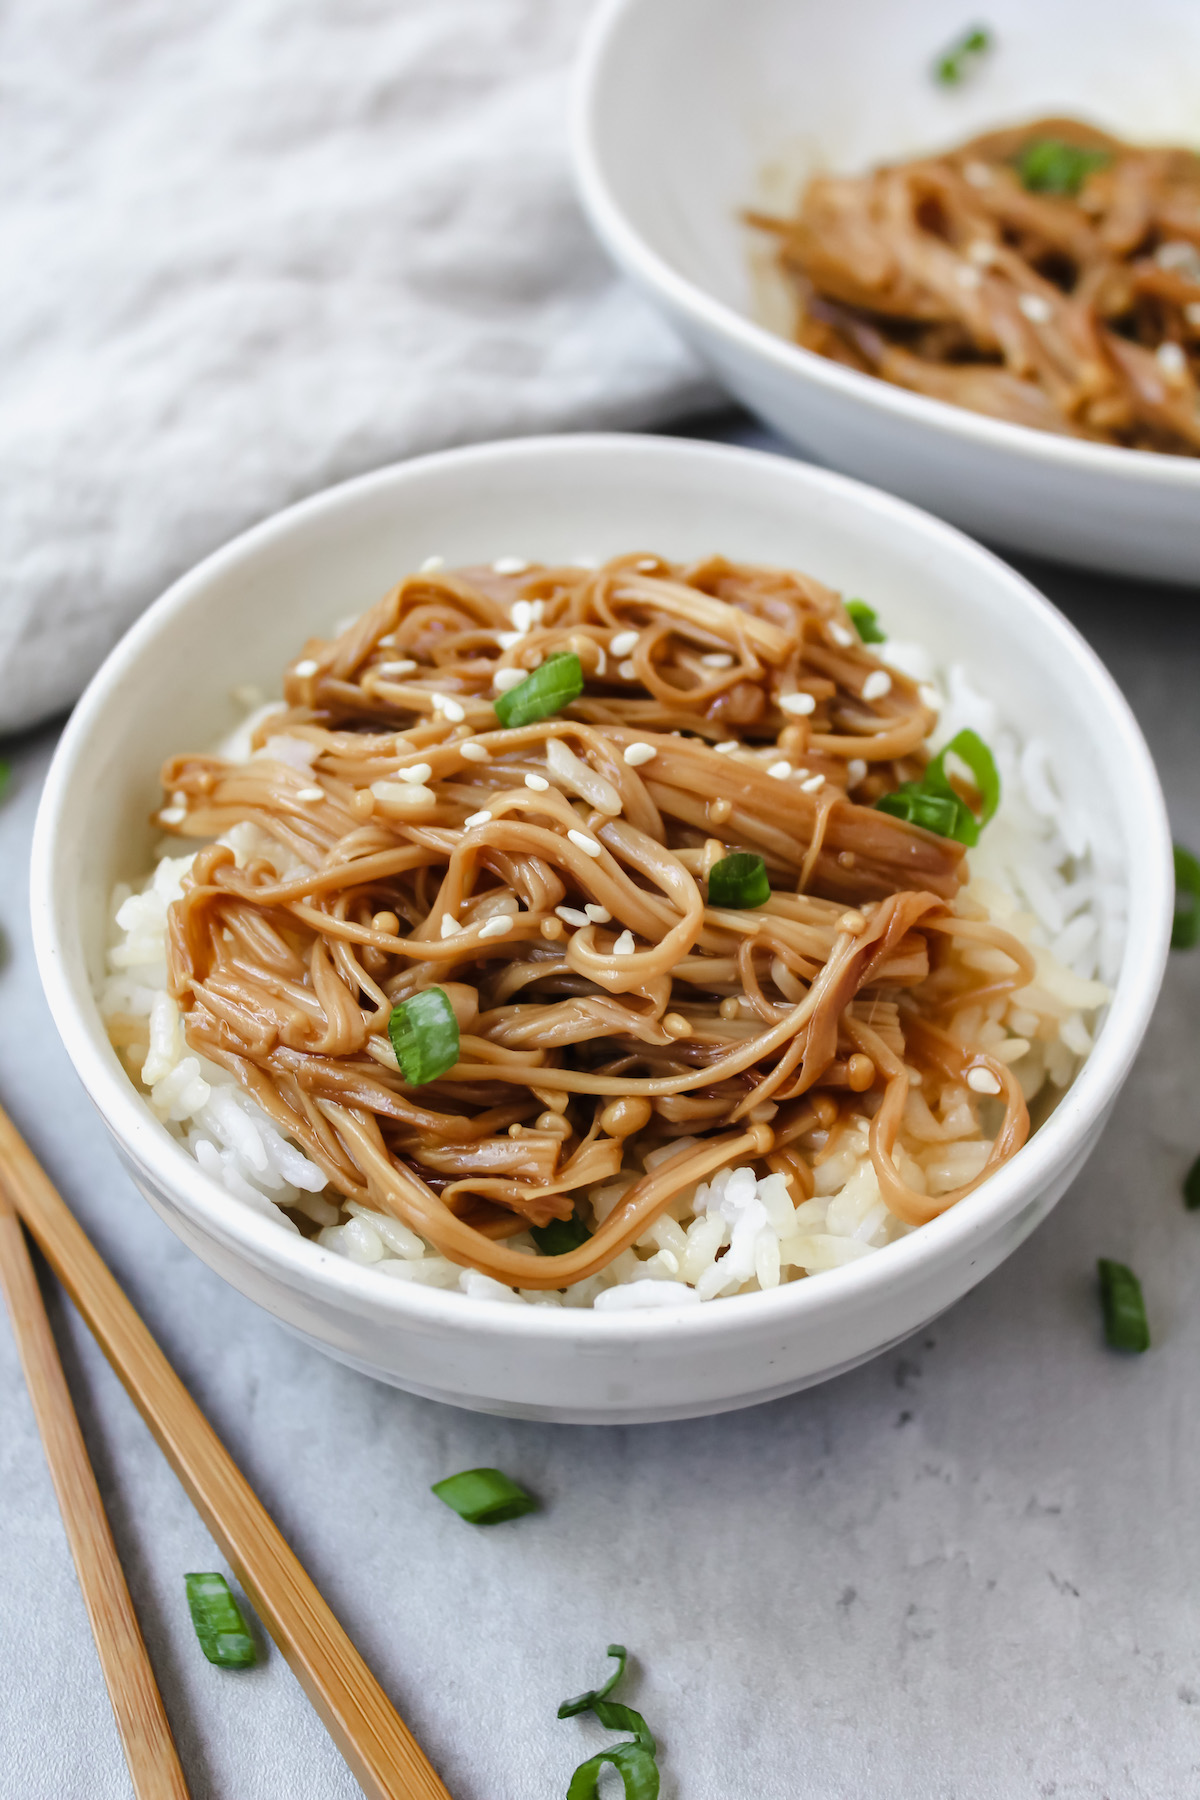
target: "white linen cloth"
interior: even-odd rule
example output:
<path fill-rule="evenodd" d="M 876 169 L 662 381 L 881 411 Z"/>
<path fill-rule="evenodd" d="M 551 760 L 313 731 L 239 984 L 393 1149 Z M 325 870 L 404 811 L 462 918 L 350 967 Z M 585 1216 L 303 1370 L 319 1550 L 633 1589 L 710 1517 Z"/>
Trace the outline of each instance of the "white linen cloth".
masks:
<path fill-rule="evenodd" d="M 417 452 L 470 440 L 559 428 L 647 425 L 703 404 L 710 393 L 687 352 L 610 268 L 574 201 L 566 148 L 569 65 L 589 6 L 581 0 L 13 0 L 0 17 L 5 178 L 0 214 L 0 732 L 18 729 L 67 706 L 135 615 L 195 560 L 262 516 L 333 481 Z"/>

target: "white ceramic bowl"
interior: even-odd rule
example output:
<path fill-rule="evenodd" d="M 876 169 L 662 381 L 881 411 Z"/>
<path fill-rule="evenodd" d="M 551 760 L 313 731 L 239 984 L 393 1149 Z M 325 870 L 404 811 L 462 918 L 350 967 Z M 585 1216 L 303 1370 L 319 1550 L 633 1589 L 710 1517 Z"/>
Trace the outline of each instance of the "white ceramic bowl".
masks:
<path fill-rule="evenodd" d="M 982 10 L 997 47 L 958 90 L 939 89 L 930 78 L 930 60 L 971 21 L 957 0 L 607 0 L 594 21 L 580 61 L 575 97 L 574 146 L 578 182 L 593 224 L 614 258 L 748 407 L 816 456 L 919 503 L 986 538 L 1094 568 L 1177 581 L 1200 581 L 1200 460 L 1110 448 L 1007 424 L 902 390 L 801 349 L 758 321 L 774 310 L 764 290 L 762 240 L 739 222 L 746 204 L 791 205 L 807 174 L 822 167 L 851 172 L 959 140 L 986 127 L 1056 112 L 1079 113 L 1134 139 L 1200 143 L 1194 68 L 1200 63 L 1200 9 L 1190 0 L 1145 0 L 1134 9 L 1115 0 L 991 0 Z M 760 277 L 753 277 L 749 257 L 758 242 Z"/>
<path fill-rule="evenodd" d="M 478 1409 L 563 1420 L 628 1422 L 703 1414 L 763 1400 L 827 1378 L 908 1335 L 985 1276 L 1036 1226 L 1078 1171 L 1128 1069 L 1151 1013 L 1167 950 L 1172 883 L 1164 806 L 1147 748 L 1117 688 L 1082 638 L 1021 577 L 950 527 L 843 477 L 751 451 L 651 438 L 604 436 L 515 441 L 437 455 L 379 472 L 316 497 L 250 531 L 183 578 L 130 631 L 94 680 L 69 722 L 46 784 L 33 846 L 32 901 L 38 961 L 50 1006 L 71 1058 L 138 1187 L 167 1224 L 211 1267 L 310 1341 L 364 1371 L 420 1393 Z M 1129 934 L 1113 1002 L 1092 1057 L 1044 1128 L 985 1186 L 920 1232 L 845 1268 L 771 1291 L 661 1313 L 558 1310 L 486 1301 L 392 1281 L 280 1230 L 223 1192 L 156 1120 L 109 1047 L 91 987 L 102 962 L 111 885 L 149 868 L 159 762 L 174 749 L 205 746 L 233 722 L 232 686 L 254 680 L 270 692 L 298 642 L 369 602 L 434 551 L 456 563 L 515 553 L 552 560 L 636 548 L 693 558 L 712 551 L 799 567 L 875 601 L 895 629 L 965 663 L 1020 730 L 1040 732 L 1052 750 L 1065 795 L 1102 821 L 1128 875 Z"/>

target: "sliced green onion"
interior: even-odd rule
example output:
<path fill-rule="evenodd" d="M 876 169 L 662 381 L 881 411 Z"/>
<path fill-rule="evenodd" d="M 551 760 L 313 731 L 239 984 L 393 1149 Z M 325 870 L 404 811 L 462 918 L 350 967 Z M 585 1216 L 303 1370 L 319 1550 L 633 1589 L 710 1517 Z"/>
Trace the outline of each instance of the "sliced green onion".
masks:
<path fill-rule="evenodd" d="M 990 31 L 981 25 L 969 29 L 936 59 L 933 68 L 934 79 L 941 85 L 954 86 L 962 82 L 972 64 L 992 48 L 992 39 Z"/>
<path fill-rule="evenodd" d="M 993 755 L 978 734 L 968 728 L 960 731 L 927 766 L 919 782 L 908 782 L 878 800 L 875 808 L 972 847 L 978 843 L 981 830 L 990 822 L 997 809 L 1002 788 Z M 951 754 L 958 756 L 970 769 L 980 793 L 983 807 L 978 819 L 956 791 L 945 773 L 945 758 Z"/>
<path fill-rule="evenodd" d="M 862 599 L 850 599 L 844 604 L 862 643 L 867 644 L 882 643 L 886 641 L 886 635 L 879 626 L 876 610 Z"/>
<path fill-rule="evenodd" d="M 388 1021 L 388 1032 L 404 1081 L 413 1087 L 435 1080 L 452 1068 L 459 1058 L 460 1040 L 457 1019 L 449 999 L 442 987 L 431 987 L 420 992 L 393 1008 Z"/>
<path fill-rule="evenodd" d="M 514 1519 L 537 1509 L 537 1501 L 501 1471 L 490 1468 L 480 1468 L 461 1472 L 434 1484 L 430 1490 L 469 1524 L 489 1525 Z"/>
<path fill-rule="evenodd" d="M 553 655 L 522 682 L 495 699 L 494 709 L 503 727 L 512 728 L 527 725 L 555 715 L 579 697 L 585 688 L 580 658 L 574 653 L 566 652 Z"/>
<path fill-rule="evenodd" d="M 1150 1337 L 1141 1285 L 1137 1277 L 1126 1265 L 1100 1258 L 1098 1268 L 1106 1341 L 1111 1348 L 1134 1352 L 1143 1352 L 1149 1347 Z"/>
<path fill-rule="evenodd" d="M 656 1800 L 660 1792 L 660 1777 L 654 1754 L 636 1741 L 597 1753 L 576 1768 L 567 1791 L 566 1800 L 598 1800 L 600 1793 L 599 1782 L 605 1766 L 610 1765 L 620 1774 L 623 1784 L 625 1800 Z"/>
<path fill-rule="evenodd" d="M 1175 908 L 1170 947 L 1178 949 L 1194 948 L 1200 938 L 1200 861 L 1193 853 L 1179 845 L 1174 845 L 1175 887 Z"/>
<path fill-rule="evenodd" d="M 0 798 L 5 794 L 9 785 L 11 777 L 11 767 L 9 763 L 5 761 L 0 761 Z"/>
<path fill-rule="evenodd" d="M 1105 150 L 1085 148 L 1056 138 L 1035 139 L 1023 145 L 1012 160 L 1023 186 L 1029 191 L 1072 197 L 1079 193 L 1088 175 L 1111 162 L 1111 154 Z"/>
<path fill-rule="evenodd" d="M 242 1668 L 253 1666 L 257 1661 L 256 1645 L 247 1628 L 245 1620 L 224 1576 L 216 1572 L 200 1572 L 185 1574 L 186 1595 L 193 1624 L 203 1652 L 209 1661 L 221 1667 Z"/>
<path fill-rule="evenodd" d="M 541 1255 L 550 1256 L 567 1254 L 589 1240 L 592 1234 L 577 1214 L 566 1220 L 555 1219 L 542 1226 L 530 1227 L 530 1233 Z"/>
<path fill-rule="evenodd" d="M 633 1740 L 597 1753 L 576 1769 L 567 1791 L 567 1800 L 597 1800 L 601 1775 L 607 1764 L 621 1774 L 626 1800 L 657 1800 L 660 1784 L 655 1741 L 642 1715 L 630 1707 L 607 1698 L 624 1674 L 628 1652 L 623 1645 L 610 1644 L 606 1653 L 616 1660 L 617 1667 L 602 1686 L 563 1702 L 558 1709 L 558 1718 L 563 1719 L 590 1710 L 606 1729 L 631 1732 Z"/>
<path fill-rule="evenodd" d="M 770 897 L 770 886 L 763 859 L 759 854 L 735 852 L 715 863 L 708 874 L 708 901 L 711 906 L 733 909 L 750 909 L 763 905 Z"/>
<path fill-rule="evenodd" d="M 610 1643 L 605 1654 L 617 1661 L 617 1668 L 600 1688 L 588 1691 L 561 1703 L 556 1716 L 561 1720 L 593 1708 L 596 1702 L 604 1700 L 611 1692 L 624 1674 L 628 1654 L 624 1645 Z"/>
<path fill-rule="evenodd" d="M 1200 1157 L 1198 1157 L 1189 1170 L 1183 1184 L 1183 1196 L 1186 1209 L 1190 1211 L 1200 1210 Z"/>

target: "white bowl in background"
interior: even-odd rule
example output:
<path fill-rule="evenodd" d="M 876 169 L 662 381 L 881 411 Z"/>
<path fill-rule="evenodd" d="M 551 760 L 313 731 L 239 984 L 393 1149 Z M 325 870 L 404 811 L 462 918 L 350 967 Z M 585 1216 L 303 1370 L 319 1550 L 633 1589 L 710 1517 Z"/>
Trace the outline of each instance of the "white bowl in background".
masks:
<path fill-rule="evenodd" d="M 117 646 L 80 701 L 58 746 L 39 811 L 31 865 L 36 954 L 50 1007 L 71 1059 L 138 1187 L 161 1217 L 213 1269 L 309 1341 L 363 1371 L 427 1396 L 486 1411 L 570 1421 L 629 1422 L 699 1415 L 753 1403 L 823 1380 L 905 1337 L 968 1291 L 1030 1233 L 1080 1169 L 1123 1081 L 1147 1024 L 1165 965 L 1173 887 L 1164 801 L 1146 745 L 1117 687 L 1083 639 L 1024 579 L 952 528 L 846 478 L 777 457 L 719 446 L 639 437 L 583 436 L 522 440 L 439 454 L 378 472 L 313 498 L 249 531 L 173 585 Z M 1127 887 L 1128 931 L 1112 1003 L 1089 1061 L 1043 1128 L 985 1185 L 931 1224 L 853 1265 L 769 1291 L 659 1313 L 540 1309 L 399 1283 L 283 1231 L 224 1192 L 156 1119 L 109 1045 L 92 991 L 104 962 L 109 893 L 117 880 L 141 877 L 150 866 L 159 764 L 169 752 L 207 746 L 234 722 L 233 686 L 254 681 L 270 693 L 298 644 L 369 602 L 435 551 L 454 564 L 513 554 L 554 561 L 635 549 L 694 559 L 711 552 L 797 567 L 878 604 L 895 630 L 965 664 L 1017 728 L 1047 741 L 1066 800 L 1082 807 L 1110 834 Z"/>
<path fill-rule="evenodd" d="M 972 21 L 959 0 L 701 0 L 605 0 L 593 22 L 577 70 L 573 124 L 575 173 L 594 227 L 618 264 L 665 313 L 734 394 L 789 438 L 821 459 L 916 502 L 985 538 L 1095 569 L 1182 582 L 1200 582 L 1200 459 L 1121 449 L 1034 431 L 912 393 L 804 350 L 759 321 L 776 310 L 764 288 L 762 239 L 740 221 L 746 205 L 789 206 L 809 173 L 821 168 L 850 172 L 946 145 L 986 128 L 1054 113 L 1076 113 L 1132 139 L 1200 144 L 1200 9 L 1190 0 L 1146 0 L 1133 10 L 1116 0 L 990 0 L 983 12 L 996 46 L 958 89 L 939 88 L 930 77 L 930 61 Z"/>

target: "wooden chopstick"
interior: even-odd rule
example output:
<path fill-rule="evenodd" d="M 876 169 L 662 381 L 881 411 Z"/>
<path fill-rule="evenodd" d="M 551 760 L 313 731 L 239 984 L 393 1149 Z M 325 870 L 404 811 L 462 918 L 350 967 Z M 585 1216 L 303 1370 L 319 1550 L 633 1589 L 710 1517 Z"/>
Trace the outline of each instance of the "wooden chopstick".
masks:
<path fill-rule="evenodd" d="M 446 1789 L 307 1574 L 113 1276 L 7 1116 L 0 1107 L 0 1175 L 10 1199 L 88 1325 L 369 1800 L 452 1800 Z"/>
<path fill-rule="evenodd" d="M 10 1313 L 14 1335 L 119 1732 L 136 1800 L 188 1800 L 188 1790 L 64 1375 L 21 1224 L 0 1183 L 0 1284 Z"/>

